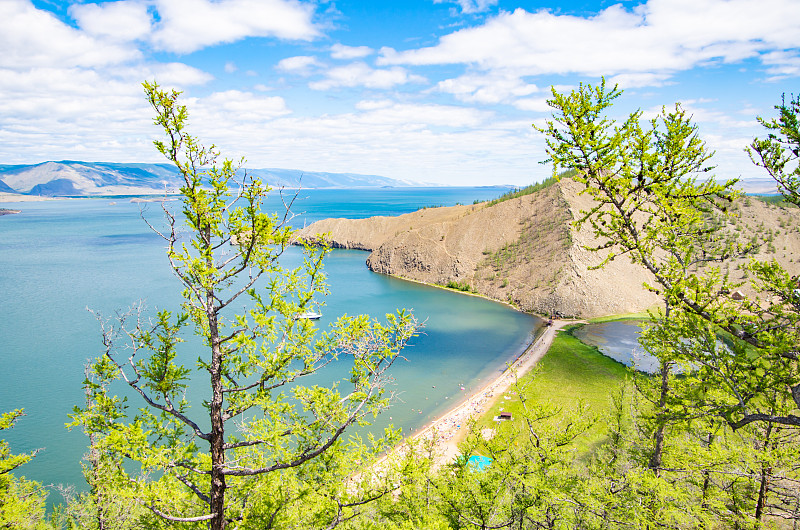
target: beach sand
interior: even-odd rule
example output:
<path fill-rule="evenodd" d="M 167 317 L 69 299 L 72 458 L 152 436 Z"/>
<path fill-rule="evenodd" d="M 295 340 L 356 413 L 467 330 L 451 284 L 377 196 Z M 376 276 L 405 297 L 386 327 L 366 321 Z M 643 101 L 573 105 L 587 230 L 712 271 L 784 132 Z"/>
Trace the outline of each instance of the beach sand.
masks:
<path fill-rule="evenodd" d="M 470 419 L 476 418 L 488 410 L 499 397 L 510 388 L 517 378 L 531 370 L 550 348 L 554 338 L 560 329 L 575 322 L 555 320 L 551 326 L 546 327 L 544 332 L 499 376 L 468 397 L 465 401 L 441 416 L 409 438 L 417 441 L 434 440 L 434 452 L 436 465 L 440 465 L 452 461 L 458 454 L 458 443 L 463 439 Z M 375 466 L 378 467 L 404 453 L 407 446 L 404 442 L 376 462 Z"/>

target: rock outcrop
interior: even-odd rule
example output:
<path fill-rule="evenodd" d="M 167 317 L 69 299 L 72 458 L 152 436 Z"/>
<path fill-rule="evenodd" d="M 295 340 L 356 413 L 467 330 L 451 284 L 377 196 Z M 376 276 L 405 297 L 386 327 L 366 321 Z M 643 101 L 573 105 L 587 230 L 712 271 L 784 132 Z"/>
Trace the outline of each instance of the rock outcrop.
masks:
<path fill-rule="evenodd" d="M 533 194 L 488 206 L 484 204 L 426 209 L 395 217 L 375 217 L 367 219 L 325 219 L 300 230 L 297 237 L 314 240 L 324 233 L 333 247 L 371 251 L 365 262 L 371 270 L 423 282 L 468 289 L 490 298 L 511 303 L 523 310 L 545 315 L 560 315 L 586 318 L 607 315 L 642 311 L 659 304 L 659 296 L 643 287 L 652 280 L 646 270 L 621 257 L 596 270 L 603 256 L 586 249 L 597 243 L 587 226 L 578 231 L 572 222 L 592 206 L 592 198 L 580 194 L 580 185 L 568 178 Z M 763 238 L 761 258 L 774 257 L 795 274 L 800 270 L 794 259 L 800 256 L 800 209 L 771 206 L 755 199 L 745 199 L 737 205 L 735 224 L 741 237 Z M 732 276 L 741 273 L 735 262 L 731 267 Z"/>

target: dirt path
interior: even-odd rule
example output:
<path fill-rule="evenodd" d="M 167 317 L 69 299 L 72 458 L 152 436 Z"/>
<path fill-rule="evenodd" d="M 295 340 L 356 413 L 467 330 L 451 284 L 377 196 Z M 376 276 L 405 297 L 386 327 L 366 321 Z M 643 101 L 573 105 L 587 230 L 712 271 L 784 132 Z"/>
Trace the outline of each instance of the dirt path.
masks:
<path fill-rule="evenodd" d="M 557 332 L 565 326 L 577 321 L 556 321 L 546 328 L 544 333 L 535 341 L 498 377 L 470 396 L 467 400 L 434 421 L 411 438 L 415 440 L 432 438 L 436 440 L 435 450 L 437 463 L 442 464 L 453 460 L 458 453 L 459 435 L 462 427 L 466 428 L 469 419 L 480 415 L 490 407 L 492 402 L 504 392 L 521 376 L 531 370 L 549 349 Z M 406 444 L 402 444 L 375 463 L 379 468 L 384 461 L 403 452 Z"/>

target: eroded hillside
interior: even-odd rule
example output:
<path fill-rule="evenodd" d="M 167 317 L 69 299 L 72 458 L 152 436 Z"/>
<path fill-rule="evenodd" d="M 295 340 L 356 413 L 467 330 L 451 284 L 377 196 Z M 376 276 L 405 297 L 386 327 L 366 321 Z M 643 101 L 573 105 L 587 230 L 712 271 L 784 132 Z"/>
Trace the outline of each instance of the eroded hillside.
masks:
<path fill-rule="evenodd" d="M 545 315 L 558 314 L 566 316 L 587 317 L 642 311 L 659 303 L 659 297 L 642 286 L 651 279 L 645 271 L 624 258 L 616 260 L 599 269 L 594 269 L 602 260 L 601 256 L 585 248 L 597 242 L 586 228 L 577 231 L 573 223 L 581 211 L 592 207 L 592 199 L 579 193 L 580 185 L 570 179 L 565 179 L 533 194 L 487 206 L 483 204 L 427 209 L 395 217 L 375 217 L 361 220 L 329 219 L 317 222 L 300 231 L 299 237 L 312 239 L 327 233 L 332 246 L 371 251 L 366 261 L 370 270 L 423 282 L 470 290 L 497 300 L 510 302 L 521 309 Z M 758 259 L 775 258 L 795 275 L 800 269 L 796 257 L 800 257 L 800 209 L 771 206 L 755 199 L 743 199 L 736 204 L 724 228 L 744 240 L 759 243 Z M 744 277 L 743 259 L 728 265 L 732 277 Z"/>

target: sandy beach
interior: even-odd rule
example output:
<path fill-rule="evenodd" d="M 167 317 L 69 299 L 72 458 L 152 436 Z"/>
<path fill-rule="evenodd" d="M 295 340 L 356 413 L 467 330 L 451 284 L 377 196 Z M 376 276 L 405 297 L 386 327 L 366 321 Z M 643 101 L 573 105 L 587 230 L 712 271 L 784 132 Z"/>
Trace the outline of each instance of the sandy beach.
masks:
<path fill-rule="evenodd" d="M 521 376 L 531 370 L 550 348 L 554 338 L 560 329 L 575 322 L 555 320 L 551 326 L 546 327 L 544 332 L 498 377 L 481 388 L 470 396 L 463 402 L 444 414 L 409 438 L 413 440 L 435 439 L 436 464 L 450 463 L 458 454 L 458 443 L 462 438 L 469 420 L 482 414 Z M 376 466 L 380 467 L 386 460 L 400 454 L 405 450 L 406 444 L 402 444 L 376 462 Z"/>

